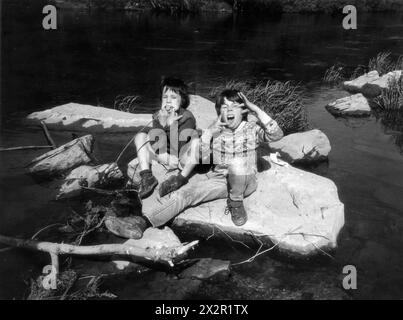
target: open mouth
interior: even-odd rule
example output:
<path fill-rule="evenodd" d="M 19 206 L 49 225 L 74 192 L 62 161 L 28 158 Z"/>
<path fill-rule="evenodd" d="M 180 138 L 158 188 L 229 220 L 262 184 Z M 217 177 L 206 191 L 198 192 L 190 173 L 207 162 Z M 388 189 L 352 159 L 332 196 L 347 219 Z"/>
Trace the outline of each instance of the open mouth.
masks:
<path fill-rule="evenodd" d="M 173 109 L 173 106 L 167 105 L 165 105 L 165 109 L 169 112 Z"/>
<path fill-rule="evenodd" d="M 234 121 L 235 117 L 234 115 L 227 115 L 227 120 L 230 124 L 231 123 Z"/>

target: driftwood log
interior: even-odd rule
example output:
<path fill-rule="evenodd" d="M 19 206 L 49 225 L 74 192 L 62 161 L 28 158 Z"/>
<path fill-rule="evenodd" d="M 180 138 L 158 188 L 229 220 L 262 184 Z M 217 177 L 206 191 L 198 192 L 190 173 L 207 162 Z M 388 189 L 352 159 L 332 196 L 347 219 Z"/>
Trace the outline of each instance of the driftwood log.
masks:
<path fill-rule="evenodd" d="M 79 246 L 67 244 L 21 239 L 0 235 L 0 243 L 19 248 L 45 252 L 50 254 L 51 258 L 51 263 L 57 275 L 59 271 L 59 255 L 101 256 L 123 256 L 135 261 L 151 261 L 170 265 L 171 266 L 185 257 L 186 253 L 197 245 L 198 241 L 193 241 L 187 244 L 181 244 L 175 247 L 148 247 L 136 246 L 133 242 L 120 244 L 106 244 L 87 246 Z"/>
<path fill-rule="evenodd" d="M 28 165 L 28 170 L 30 174 L 36 178 L 45 179 L 49 179 L 63 174 L 79 166 L 91 163 L 93 160 L 92 152 L 93 152 L 94 139 L 92 135 L 87 135 L 69 142 L 34 159 Z"/>
<path fill-rule="evenodd" d="M 121 183 L 123 183 L 124 178 L 123 174 L 116 163 L 109 163 L 96 166 L 83 165 L 72 170 L 65 179 L 58 192 L 56 199 L 63 199 L 70 198 L 81 195 L 87 188 L 100 189 L 116 186 Z"/>

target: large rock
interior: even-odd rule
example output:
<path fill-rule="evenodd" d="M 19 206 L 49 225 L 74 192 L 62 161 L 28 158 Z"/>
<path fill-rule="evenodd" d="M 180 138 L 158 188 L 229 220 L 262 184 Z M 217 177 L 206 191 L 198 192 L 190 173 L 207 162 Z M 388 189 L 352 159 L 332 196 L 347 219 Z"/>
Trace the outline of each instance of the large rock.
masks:
<path fill-rule="evenodd" d="M 203 97 L 196 95 L 191 95 L 190 104 L 188 110 L 192 112 L 196 120 L 197 128 L 200 129 L 205 129 L 215 121 L 216 121 L 218 116 L 216 112 L 214 103 L 207 99 Z"/>
<path fill-rule="evenodd" d="M 361 91 L 365 96 L 370 97 L 374 97 L 379 96 L 382 92 L 383 89 L 387 89 L 392 81 L 398 81 L 402 75 L 402 71 L 400 70 L 396 70 L 398 71 L 393 71 L 386 74 L 375 80 L 365 84 L 362 88 Z"/>
<path fill-rule="evenodd" d="M 363 86 L 368 83 L 373 81 L 379 79 L 379 73 L 376 71 L 370 71 L 370 72 L 363 75 L 355 79 L 349 81 L 345 81 L 343 84 L 344 89 L 352 93 L 360 93 Z"/>
<path fill-rule="evenodd" d="M 60 176 L 77 167 L 93 162 L 92 151 L 93 153 L 94 139 L 92 135 L 87 135 L 73 140 L 32 160 L 28 166 L 29 173 L 34 177 L 40 179 L 48 179 Z"/>
<path fill-rule="evenodd" d="M 49 129 L 57 130 L 80 131 L 99 133 L 106 132 L 136 132 L 140 130 L 144 127 L 151 127 L 152 121 L 152 114 L 135 114 L 107 108 L 75 103 L 69 103 L 42 111 L 34 112 L 27 116 L 27 122 L 31 124 L 38 124 L 43 120 Z M 214 105 L 212 102 L 200 96 L 195 95 L 191 95 L 189 109 L 194 115 L 196 119 L 198 128 L 203 129 L 208 127 L 217 117 Z"/>
<path fill-rule="evenodd" d="M 229 215 L 225 215 L 226 199 L 220 199 L 210 202 L 204 203 L 193 208 L 187 208 L 175 218 L 173 226 L 179 231 L 203 238 L 207 238 L 213 235 L 245 242 L 254 242 L 257 238 L 267 245 L 275 244 L 278 249 L 291 255 L 309 255 L 317 253 L 322 249 L 336 248 L 337 242 L 337 237 L 344 224 L 344 206 L 339 200 L 336 186 L 331 180 L 290 166 L 284 167 L 271 163 L 269 157 L 263 157 L 258 165 L 262 171 L 258 173 L 258 188 L 252 195 L 245 199 L 245 206 L 248 213 L 248 221 L 243 227 L 238 227 L 233 224 Z M 160 183 L 172 174 L 176 174 L 175 171 L 168 173 L 164 167 L 155 163 L 152 167 L 153 173 Z M 134 179 L 139 179 L 135 173 L 136 163 L 135 159 L 128 169 L 128 175 Z M 150 198 L 158 197 L 158 186 L 151 197 L 144 200 L 143 205 L 152 205 L 155 201 Z M 191 178 L 189 183 L 201 179 L 205 176 L 196 174 Z"/>
<path fill-rule="evenodd" d="M 329 140 L 323 132 L 317 129 L 309 131 L 291 134 L 284 137 L 281 140 L 269 143 L 270 149 L 280 153 L 282 159 L 290 163 L 308 163 L 326 160 L 331 149 Z"/>
<path fill-rule="evenodd" d="M 369 104 L 366 98 L 361 94 L 361 93 L 357 94 L 338 99 L 335 101 L 327 105 L 326 108 L 331 114 L 338 116 L 369 116 L 371 113 L 371 109 Z"/>
<path fill-rule="evenodd" d="M 343 85 L 344 89 L 352 93 L 361 93 L 368 97 L 375 97 L 380 95 L 383 89 L 388 88 L 391 81 L 394 80 L 398 80 L 402 76 L 403 70 L 396 70 L 386 74 L 380 77 L 378 71 L 372 71 L 357 78 L 349 81 L 345 81 Z"/>
<path fill-rule="evenodd" d="M 75 103 L 69 103 L 42 111 L 31 113 L 27 118 L 29 123 L 37 124 L 43 120 L 49 129 L 74 131 L 97 132 L 135 132 L 139 130 L 144 126 L 151 126 L 152 114 L 135 114 L 107 108 Z"/>

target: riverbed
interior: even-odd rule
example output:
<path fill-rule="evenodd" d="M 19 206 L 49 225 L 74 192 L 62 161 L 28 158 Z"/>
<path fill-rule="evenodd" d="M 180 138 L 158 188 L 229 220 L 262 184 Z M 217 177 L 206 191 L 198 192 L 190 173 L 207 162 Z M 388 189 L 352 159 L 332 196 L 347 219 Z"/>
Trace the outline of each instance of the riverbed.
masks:
<path fill-rule="evenodd" d="M 180 283 L 163 272 L 153 272 L 105 282 L 104 287 L 124 299 L 173 298 L 185 299 L 200 298 L 298 299 L 403 298 L 403 129 L 374 117 L 349 119 L 335 118 L 323 107 L 328 103 L 348 94 L 339 88 L 323 84 L 321 78 L 328 67 L 338 62 L 349 66 L 364 65 L 379 52 L 403 53 L 403 13 L 358 14 L 358 30 L 345 31 L 342 27 L 342 16 L 285 14 L 277 17 L 261 17 L 226 14 L 178 15 L 156 14 L 148 12 L 93 12 L 74 10 L 58 11 L 58 30 L 48 31 L 42 29 L 41 12 L 26 12 L 19 7 L 3 17 L 2 61 L 1 146 L 40 145 L 46 143 L 40 128 L 24 127 L 20 121 L 30 112 L 51 107 L 72 101 L 110 107 L 118 95 L 140 95 L 140 102 L 136 112 L 149 113 L 159 108 L 159 83 L 163 75 L 178 75 L 192 83 L 192 92 L 207 97 L 211 89 L 233 78 L 244 80 L 293 80 L 301 85 L 311 125 L 325 132 L 332 145 L 329 161 L 306 169 L 331 179 L 336 183 L 341 201 L 345 204 L 345 226 L 339 237 L 339 246 L 332 260 L 326 256 L 308 261 L 293 261 L 271 254 L 260 256 L 251 263 L 235 266 L 229 281 L 217 284 Z M 67 204 L 53 201 L 54 190 L 38 185 L 24 173 L 23 165 L 42 151 L 0 152 L 0 199 L 2 206 L 0 217 L 0 233 L 28 238 L 44 226 L 63 221 L 70 209 Z M 28 296 L 29 279 L 37 277 L 48 258 L 34 253 L 0 248 L 0 299 L 19 299 Z M 253 256 L 257 249 L 248 249 L 231 242 L 212 238 L 203 242 L 193 255 L 197 257 L 214 257 L 239 262 Z M 130 135 L 98 135 L 96 139 L 96 155 L 100 161 L 113 161 L 130 138 Z M 342 289 L 342 267 L 353 264 L 358 270 L 358 289 L 347 291 Z M 58 145 L 71 139 L 71 133 L 51 132 Z M 134 156 L 134 149 L 129 149 L 121 161 L 127 161 Z"/>

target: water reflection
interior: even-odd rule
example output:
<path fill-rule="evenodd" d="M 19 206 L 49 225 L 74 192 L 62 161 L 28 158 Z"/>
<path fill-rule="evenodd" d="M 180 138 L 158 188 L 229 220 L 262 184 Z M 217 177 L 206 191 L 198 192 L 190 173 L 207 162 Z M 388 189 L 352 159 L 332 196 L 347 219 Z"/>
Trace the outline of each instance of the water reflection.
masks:
<path fill-rule="evenodd" d="M 403 154 L 403 111 L 399 110 L 399 111 L 394 110 L 388 111 L 379 111 L 375 109 L 374 114 L 377 120 L 383 125 L 385 133 L 393 137 L 394 142 L 398 147 L 401 154 Z"/>

